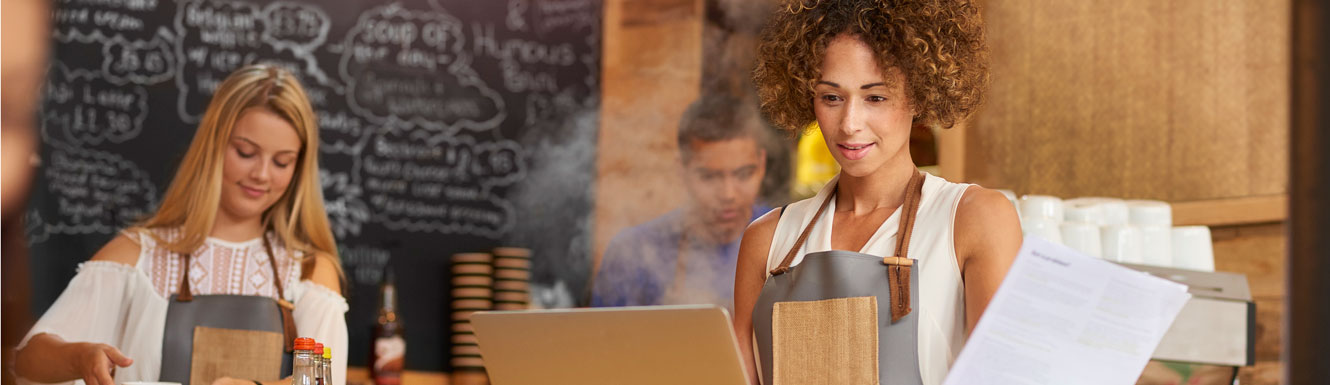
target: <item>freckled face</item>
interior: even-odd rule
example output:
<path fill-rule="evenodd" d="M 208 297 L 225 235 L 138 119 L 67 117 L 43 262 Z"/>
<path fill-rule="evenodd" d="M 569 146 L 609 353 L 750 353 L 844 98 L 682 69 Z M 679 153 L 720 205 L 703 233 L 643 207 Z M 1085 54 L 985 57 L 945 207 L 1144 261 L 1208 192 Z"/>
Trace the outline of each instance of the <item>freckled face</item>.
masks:
<path fill-rule="evenodd" d="M 884 73 L 878 66 L 877 61 L 870 47 L 854 36 L 841 34 L 828 43 L 821 70 L 821 77 L 815 85 L 814 113 L 829 149 L 845 174 L 858 177 L 867 175 L 881 168 L 890 160 L 902 154 L 908 156 L 909 133 L 913 121 L 914 111 L 905 94 L 905 76 L 897 69 L 893 68 Z"/>

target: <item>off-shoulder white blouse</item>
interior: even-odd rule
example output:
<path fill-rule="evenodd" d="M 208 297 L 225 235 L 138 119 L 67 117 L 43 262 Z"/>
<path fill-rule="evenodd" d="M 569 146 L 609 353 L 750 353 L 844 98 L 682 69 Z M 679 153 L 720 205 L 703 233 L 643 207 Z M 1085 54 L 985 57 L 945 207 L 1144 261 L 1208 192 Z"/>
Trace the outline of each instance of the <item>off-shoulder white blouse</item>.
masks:
<path fill-rule="evenodd" d="M 160 373 L 162 348 L 169 297 L 178 292 L 183 257 L 160 246 L 147 232 L 151 231 L 161 239 L 173 239 L 179 232 L 168 230 L 141 230 L 121 232 L 140 246 L 140 256 L 134 266 L 108 261 L 90 261 L 80 264 L 77 273 L 65 290 L 18 345 L 20 351 L 34 335 L 45 333 L 56 335 L 67 341 L 104 343 L 115 347 L 134 361 L 130 367 L 117 369 L 114 378 L 117 383 L 132 381 L 157 381 Z M 299 336 L 310 337 L 332 348 L 334 371 L 333 385 L 344 385 L 348 336 L 344 314 L 349 308 L 345 299 L 334 291 L 308 280 L 301 280 L 301 252 L 288 252 L 273 234 L 267 234 L 273 245 L 278 274 L 282 277 L 285 299 L 295 304 L 293 315 Z M 193 293 L 197 295 L 230 294 L 277 297 L 273 271 L 261 238 L 239 243 L 209 238 L 192 256 L 188 272 Z M 19 377 L 18 382 L 25 385 L 35 383 Z M 81 379 L 65 384 L 84 384 Z"/>

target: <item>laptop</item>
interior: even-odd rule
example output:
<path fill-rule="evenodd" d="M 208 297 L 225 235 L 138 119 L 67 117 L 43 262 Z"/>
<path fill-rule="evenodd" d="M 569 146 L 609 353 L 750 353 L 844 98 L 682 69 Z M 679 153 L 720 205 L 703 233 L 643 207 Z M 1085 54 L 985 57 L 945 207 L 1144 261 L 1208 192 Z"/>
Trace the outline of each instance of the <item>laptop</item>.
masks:
<path fill-rule="evenodd" d="M 748 384 L 729 316 L 725 309 L 712 305 L 673 305 L 667 306 L 480 312 L 473 314 L 471 320 L 491 383 L 498 385 L 550 384 L 700 384 L 743 385 Z"/>

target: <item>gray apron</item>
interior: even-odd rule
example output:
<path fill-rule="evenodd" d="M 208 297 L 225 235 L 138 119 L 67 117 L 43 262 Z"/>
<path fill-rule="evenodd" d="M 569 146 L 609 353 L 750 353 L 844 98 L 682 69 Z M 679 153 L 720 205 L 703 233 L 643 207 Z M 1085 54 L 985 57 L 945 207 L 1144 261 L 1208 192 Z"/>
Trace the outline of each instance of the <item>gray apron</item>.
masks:
<path fill-rule="evenodd" d="M 164 332 L 161 369 L 158 381 L 190 384 L 190 379 L 195 327 L 199 326 L 225 329 L 263 331 L 283 334 L 285 348 L 280 378 L 285 378 L 291 374 L 291 356 L 295 335 L 294 324 L 290 313 L 292 306 L 288 301 L 262 296 L 238 295 L 192 295 L 188 280 L 191 255 L 185 254 L 184 259 L 184 269 L 178 295 L 172 298 L 168 306 Z M 265 233 L 264 244 L 274 276 L 274 280 L 279 298 L 284 298 L 283 286 L 277 270 L 272 249 Z M 226 347 L 210 347 L 210 349 L 222 349 Z"/>
<path fill-rule="evenodd" d="M 775 378 L 776 355 L 773 346 L 774 335 L 783 331 L 773 329 L 774 317 L 786 317 L 786 313 L 775 315 L 778 303 L 784 308 L 827 301 L 854 300 L 863 312 L 847 312 L 843 314 L 870 313 L 868 317 L 841 318 L 840 314 L 822 314 L 824 324 L 808 325 L 807 319 L 784 324 L 799 325 L 793 330 L 808 331 L 807 335 L 840 335 L 823 330 L 833 323 L 843 327 L 876 329 L 877 342 L 853 340 L 825 342 L 836 344 L 867 344 L 877 351 L 876 383 L 884 385 L 917 385 L 922 383 L 918 355 L 918 318 L 909 305 L 918 301 L 918 280 L 914 279 L 917 261 L 908 259 L 908 245 L 919 203 L 924 175 L 916 171 L 907 186 L 897 238 L 896 255 L 884 257 L 846 251 L 809 252 L 798 266 L 790 266 L 796 254 L 835 194 L 829 194 L 782 263 L 765 282 L 753 312 L 754 331 L 759 351 L 762 379 L 767 384 L 789 384 L 810 379 Z M 797 367 L 811 361 L 782 358 L 780 363 L 795 371 L 822 370 L 833 374 L 849 369 L 837 367 L 841 362 L 832 362 L 825 368 Z M 819 382 L 827 382 L 826 378 L 814 378 Z M 830 350 L 844 350 L 838 346 Z"/>

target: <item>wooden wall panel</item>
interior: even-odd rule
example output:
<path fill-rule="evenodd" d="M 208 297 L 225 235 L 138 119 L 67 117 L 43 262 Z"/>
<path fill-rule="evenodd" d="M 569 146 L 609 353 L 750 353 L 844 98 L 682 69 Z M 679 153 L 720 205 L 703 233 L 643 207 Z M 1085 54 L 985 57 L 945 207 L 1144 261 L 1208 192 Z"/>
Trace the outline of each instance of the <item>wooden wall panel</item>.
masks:
<path fill-rule="evenodd" d="M 623 228 L 647 221 L 672 209 L 682 202 L 685 193 L 678 178 L 676 134 L 679 119 L 685 109 L 697 96 L 700 79 L 702 11 L 701 0 L 610 0 L 605 3 L 601 125 L 598 148 L 593 256 L 594 268 L 598 268 L 600 257 L 611 238 Z"/>
<path fill-rule="evenodd" d="M 1249 43 L 1246 47 L 1245 64 L 1251 78 L 1248 94 L 1248 126 L 1253 134 L 1249 138 L 1253 151 L 1250 155 L 1250 179 L 1252 195 L 1283 193 L 1288 192 L 1289 140 L 1289 123 L 1291 119 L 1291 87 L 1288 82 L 1291 72 L 1290 50 L 1291 38 L 1288 26 L 1292 23 L 1289 5 L 1274 1 L 1280 6 L 1261 7 L 1257 6 L 1246 7 L 1249 13 L 1248 20 L 1264 20 L 1271 25 L 1286 26 L 1282 28 L 1267 27 L 1247 29 Z"/>
<path fill-rule="evenodd" d="M 965 175 L 969 181 L 1029 193 L 1068 196 L 1101 195 L 1181 201 L 1286 193 L 1289 40 L 1287 0 L 1264 2 L 1190 0 L 1173 2 L 1130 0 L 1107 2 L 1051 2 L 1015 0 L 986 2 L 984 9 L 993 56 L 993 83 L 984 108 L 977 113 L 966 136 Z"/>
<path fill-rule="evenodd" d="M 1177 69 L 1173 68 L 1175 60 L 1169 56 L 1167 33 L 1160 30 L 1159 25 L 1172 22 L 1172 16 L 1165 12 L 1166 3 L 1161 2 L 1129 1 L 1117 4 L 1125 9 L 1114 32 L 1130 38 L 1102 43 L 1100 49 L 1120 49 L 1121 54 L 1114 58 L 1108 70 L 1111 74 L 1118 68 L 1128 69 L 1117 79 L 1121 82 L 1105 85 L 1119 91 L 1098 101 L 1107 104 L 1124 104 L 1124 108 L 1116 114 L 1102 114 L 1094 124 L 1105 125 L 1126 139 L 1115 143 L 1108 158 L 1099 168 L 1119 175 L 1119 179 L 1087 184 L 1078 191 L 1066 191 L 1066 195 L 1089 195 L 1091 191 L 1106 191 L 1102 195 L 1137 198 L 1166 196 L 1166 189 L 1159 185 L 1170 177 L 1159 159 L 1170 149 L 1171 131 L 1165 128 L 1172 124 L 1167 109 L 1173 96 L 1166 84 Z M 1092 147 L 1081 144 L 1086 153 L 1103 152 L 1103 145 Z M 1102 95 L 1103 90 L 1093 89 L 1086 91 Z"/>
<path fill-rule="evenodd" d="M 1061 2 L 1026 0 L 990 0 L 983 3 L 993 61 L 993 82 L 984 107 L 971 119 L 964 135 L 963 178 L 986 186 L 1067 197 L 1096 196 L 1161 199 L 1176 202 L 1215 200 L 1223 205 L 1283 200 L 1288 190 L 1288 147 L 1290 87 L 1290 1 L 1253 2 L 1224 0 Z M 1258 307 L 1256 334 L 1257 364 L 1239 372 L 1243 384 L 1274 384 L 1279 382 L 1287 269 L 1284 223 L 1214 227 L 1216 269 L 1246 274 Z M 1285 218 L 1273 213 L 1242 218 Z"/>

